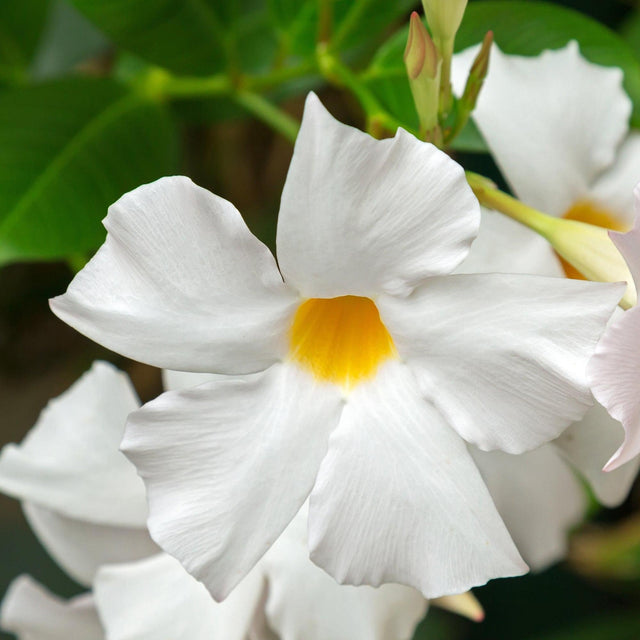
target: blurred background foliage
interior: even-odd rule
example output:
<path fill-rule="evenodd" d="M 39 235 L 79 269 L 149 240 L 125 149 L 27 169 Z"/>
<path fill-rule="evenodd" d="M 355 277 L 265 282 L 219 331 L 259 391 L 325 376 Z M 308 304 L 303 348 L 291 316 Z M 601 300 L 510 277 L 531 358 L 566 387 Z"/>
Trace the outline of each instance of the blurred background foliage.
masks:
<path fill-rule="evenodd" d="M 420 8 L 413 0 L 94 0 L 3 0 L 0 5 L 0 397 L 3 414 L 0 443 L 21 440 L 48 399 L 62 392 L 98 357 L 109 359 L 129 371 L 144 401 L 160 392 L 159 372 L 121 359 L 80 336 L 49 313 L 46 299 L 63 291 L 73 275 L 105 238 L 101 221 L 109 205 L 124 192 L 166 174 L 181 173 L 235 203 L 257 235 L 272 247 L 279 200 L 306 91 L 316 90 L 333 113 L 343 121 L 384 133 L 400 125 L 413 131 L 419 127 L 402 60 L 410 10 Z M 475 592 L 488 613 L 481 626 L 439 611 L 432 611 L 417 631 L 416 639 L 487 640 L 637 640 L 640 636 L 640 496 L 637 486 L 626 503 L 617 510 L 599 511 L 574 537 L 569 561 L 539 575 L 493 582 Z M 640 127 L 640 8 L 634 0 L 471 0 L 455 48 L 459 50 L 478 42 L 490 28 L 503 51 L 530 56 L 576 39 L 584 55 L 595 63 L 621 66 L 634 108 L 632 124 Z M 47 556 L 28 529 L 17 503 L 0 495 L 0 595 L 15 575 L 27 571 L 58 593 L 68 596 L 80 591 Z M 470 124 L 456 140 L 450 152 L 467 167 L 501 181 L 478 132 Z"/>

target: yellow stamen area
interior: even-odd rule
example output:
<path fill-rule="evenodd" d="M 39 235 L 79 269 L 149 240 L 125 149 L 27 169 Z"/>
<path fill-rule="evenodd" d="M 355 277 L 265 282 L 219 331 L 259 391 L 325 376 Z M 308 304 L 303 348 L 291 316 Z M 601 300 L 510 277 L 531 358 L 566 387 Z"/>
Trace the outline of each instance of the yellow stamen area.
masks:
<path fill-rule="evenodd" d="M 604 228 L 616 231 L 627 231 L 626 226 L 619 221 L 612 213 L 586 200 L 576 202 L 562 217 L 568 220 L 573 220 L 587 223 Z M 578 270 L 559 256 L 560 261 L 564 270 L 566 277 L 574 279 L 586 279 Z"/>
<path fill-rule="evenodd" d="M 302 303 L 297 310 L 290 331 L 290 358 L 321 380 L 336 383 L 348 389 L 372 376 L 382 362 L 397 355 L 392 338 L 382 322 L 376 305 L 370 298 L 355 296 L 342 296 L 334 298 L 311 298 Z"/>

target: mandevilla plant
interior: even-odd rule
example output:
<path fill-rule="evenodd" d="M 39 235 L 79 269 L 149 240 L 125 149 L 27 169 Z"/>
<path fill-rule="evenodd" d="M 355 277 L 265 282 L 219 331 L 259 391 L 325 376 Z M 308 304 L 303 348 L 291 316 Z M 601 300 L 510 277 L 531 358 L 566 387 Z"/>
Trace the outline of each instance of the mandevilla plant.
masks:
<path fill-rule="evenodd" d="M 0 324 L 16 345 L 1 374 L 36 360 L 52 382 L 33 393 L 28 379 L 6 394 L 8 431 L 0 455 L 0 491 L 18 501 L 38 543 L 17 552 L 18 537 L 11 533 L 0 627 L 22 640 L 355 640 L 637 638 L 640 526 L 634 487 L 640 466 L 638 281 L 640 264 L 640 61 L 637 55 L 638 11 L 584 0 L 586 13 L 535 0 L 316 0 L 24 0 L 0 5 L 0 279 L 0 313 L 11 308 L 16 282 L 36 283 L 33 321 L 21 300 Z M 615 612 L 609 596 L 630 587 Z M 30 406 L 20 424 L 11 406 Z"/>

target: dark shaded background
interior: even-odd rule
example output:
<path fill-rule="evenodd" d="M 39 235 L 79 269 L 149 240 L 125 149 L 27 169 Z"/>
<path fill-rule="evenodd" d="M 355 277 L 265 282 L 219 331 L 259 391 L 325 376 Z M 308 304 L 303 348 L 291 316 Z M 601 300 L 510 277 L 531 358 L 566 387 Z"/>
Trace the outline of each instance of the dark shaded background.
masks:
<path fill-rule="evenodd" d="M 0 269 L 0 405 L 2 412 L 0 444 L 20 441 L 49 399 L 63 392 L 97 358 L 107 359 L 128 371 L 144 402 L 161 391 L 159 370 L 131 362 L 105 350 L 73 331 L 49 312 L 47 299 L 64 291 L 73 274 L 64 263 L 14 265 Z M 586 579 L 562 564 L 540 575 L 493 582 L 475 592 L 487 611 L 487 620 L 479 626 L 440 611 L 430 614 L 416 637 L 484 640 L 519 639 L 564 640 L 640 640 L 640 583 Z M 256 121 L 244 120 L 209 126 L 195 126 L 183 132 L 190 160 L 183 159 L 183 172 L 199 183 L 233 202 L 243 213 L 254 233 L 273 247 L 279 198 L 291 153 L 290 144 Z M 0 595 L 16 575 L 27 572 L 64 597 L 82 590 L 59 570 L 28 529 L 18 502 L 0 495 Z M 555 0 L 559 4 L 585 12 L 618 31 L 632 15 L 634 2 L 619 0 Z M 342 120 L 361 126 L 359 108 L 349 99 L 327 90 L 321 97 L 333 113 Z M 621 509 L 596 514 L 595 521 L 615 523 L 638 508 L 638 486 Z M 458 157 L 466 166 L 497 177 L 495 169 L 485 156 Z M 302 111 L 302 98 L 287 103 L 286 109 L 298 117 Z M 636 562 L 640 568 L 640 550 Z"/>

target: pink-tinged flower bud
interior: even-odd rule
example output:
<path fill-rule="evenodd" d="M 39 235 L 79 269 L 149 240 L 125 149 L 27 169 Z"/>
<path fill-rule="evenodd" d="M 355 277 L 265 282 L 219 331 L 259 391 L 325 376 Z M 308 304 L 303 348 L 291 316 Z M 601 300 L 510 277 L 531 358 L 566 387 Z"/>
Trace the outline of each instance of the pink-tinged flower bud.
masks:
<path fill-rule="evenodd" d="M 467 4 L 467 0 L 422 0 L 427 20 L 436 41 L 443 41 L 453 39 L 461 23 Z"/>
<path fill-rule="evenodd" d="M 404 59 L 414 101 L 419 118 L 422 136 L 428 136 L 430 140 L 439 137 L 428 132 L 434 132 L 438 127 L 438 118 L 440 79 L 440 61 L 438 52 L 427 30 L 418 14 L 414 11 L 411 15 L 408 40 L 404 55 Z"/>
<path fill-rule="evenodd" d="M 431 38 L 418 13 L 414 11 L 411 15 L 410 21 L 409 34 L 404 54 L 404 59 L 410 82 L 422 77 L 433 79 L 436 77 L 438 69 L 438 54 L 435 46 Z"/>

